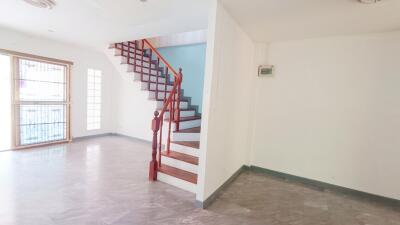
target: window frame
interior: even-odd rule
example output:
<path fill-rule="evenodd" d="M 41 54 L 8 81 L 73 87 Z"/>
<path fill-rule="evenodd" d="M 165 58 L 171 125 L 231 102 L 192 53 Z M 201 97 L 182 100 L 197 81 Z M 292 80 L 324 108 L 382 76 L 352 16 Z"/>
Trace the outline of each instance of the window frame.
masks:
<path fill-rule="evenodd" d="M 13 104 L 11 108 L 12 123 L 12 149 L 21 149 L 33 147 L 49 145 L 53 144 L 70 142 L 72 141 L 71 128 L 71 70 L 74 62 L 69 61 L 46 57 L 29 54 L 10 50 L 0 49 L 0 53 L 9 56 L 11 59 L 11 77 L 12 87 L 11 85 L 12 92 L 11 94 L 12 98 L 11 102 Z M 16 108 L 19 103 L 16 97 L 19 96 L 17 84 L 17 80 L 19 75 L 19 59 L 23 59 L 52 64 L 63 66 L 65 67 L 65 75 L 66 87 L 65 92 L 66 118 L 66 139 L 46 142 L 42 143 L 34 144 L 20 145 L 19 136 L 19 131 L 17 121 L 19 121 L 19 115 L 16 115 L 20 112 Z"/>

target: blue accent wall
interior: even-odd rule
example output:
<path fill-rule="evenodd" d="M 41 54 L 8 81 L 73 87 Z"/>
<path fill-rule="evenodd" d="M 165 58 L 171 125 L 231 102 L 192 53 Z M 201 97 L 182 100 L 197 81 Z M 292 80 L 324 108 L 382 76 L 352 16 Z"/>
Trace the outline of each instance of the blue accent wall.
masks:
<path fill-rule="evenodd" d="M 191 98 L 193 105 L 199 106 L 199 112 L 202 113 L 202 104 L 203 88 L 205 68 L 206 48 L 206 43 L 198 44 L 179 46 L 167 47 L 159 48 L 158 50 L 163 57 L 171 64 L 171 66 L 177 70 L 180 66 L 183 70 L 183 78 L 182 87 L 184 90 L 184 95 Z"/>

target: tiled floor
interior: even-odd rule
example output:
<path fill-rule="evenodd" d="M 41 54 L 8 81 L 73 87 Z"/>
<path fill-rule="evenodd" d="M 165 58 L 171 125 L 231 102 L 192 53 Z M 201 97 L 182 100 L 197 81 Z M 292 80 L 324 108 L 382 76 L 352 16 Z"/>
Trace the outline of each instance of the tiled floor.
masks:
<path fill-rule="evenodd" d="M 321 192 L 260 174 L 245 172 L 205 211 L 194 207 L 195 195 L 159 182 L 147 182 L 148 163 L 150 156 L 150 144 L 116 136 L 104 137 L 84 140 L 65 145 L 61 145 L 31 150 L 0 152 L 0 225 L 37 225 L 60 224 L 70 225 L 93 224 L 138 224 L 142 225 L 169 224 L 213 224 L 217 225 L 238 224 L 321 225 L 325 224 L 346 225 L 400 225 L 400 210 L 332 193 Z"/>

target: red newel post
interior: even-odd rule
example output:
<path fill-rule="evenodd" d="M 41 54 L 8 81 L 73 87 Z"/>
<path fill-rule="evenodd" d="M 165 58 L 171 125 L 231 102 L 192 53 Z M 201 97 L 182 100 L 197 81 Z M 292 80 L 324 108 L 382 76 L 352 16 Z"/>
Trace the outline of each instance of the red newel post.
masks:
<path fill-rule="evenodd" d="M 157 159 L 157 135 L 160 128 L 160 119 L 158 118 L 159 112 L 157 111 L 154 112 L 154 117 L 152 121 L 152 125 L 151 127 L 153 131 L 152 150 L 152 161 L 150 162 L 149 175 L 149 180 L 152 181 L 156 181 L 157 179 L 157 170 L 158 166 Z"/>

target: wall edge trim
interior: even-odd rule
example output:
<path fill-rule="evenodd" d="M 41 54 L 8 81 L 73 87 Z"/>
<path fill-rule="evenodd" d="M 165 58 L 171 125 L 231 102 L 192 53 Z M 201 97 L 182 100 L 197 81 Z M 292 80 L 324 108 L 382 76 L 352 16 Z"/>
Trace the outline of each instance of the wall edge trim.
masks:
<path fill-rule="evenodd" d="M 104 133 L 100 134 L 90 135 L 75 137 L 72 138 L 72 142 L 75 142 L 88 139 L 100 137 L 109 136 L 113 135 L 114 134 L 110 132 L 108 133 Z"/>
<path fill-rule="evenodd" d="M 250 171 L 267 175 L 294 183 L 301 184 L 309 188 L 315 189 L 322 192 L 329 191 L 338 194 L 342 194 L 350 196 L 355 198 L 358 200 L 364 200 L 400 209 L 400 200 L 392 198 L 382 196 L 357 190 L 336 185 L 327 183 L 320 181 L 298 176 L 293 175 L 285 173 L 264 168 L 256 166 L 251 165 L 249 168 Z"/>
<path fill-rule="evenodd" d="M 143 139 L 135 137 L 122 134 L 118 133 L 111 133 L 111 135 L 122 137 L 137 141 L 144 142 L 144 143 L 148 143 L 152 144 L 152 142 L 148 140 Z"/>

